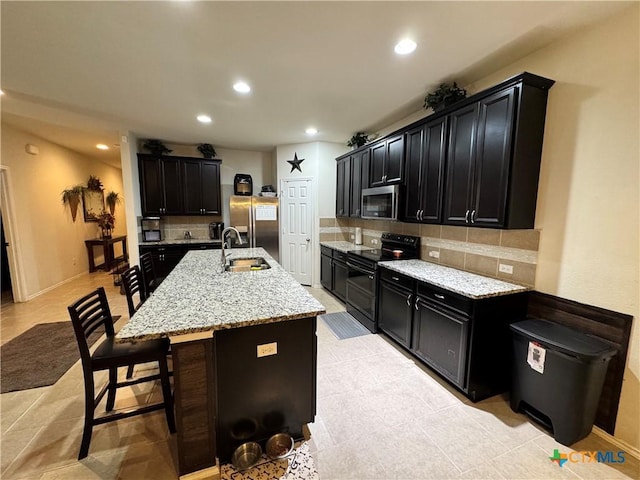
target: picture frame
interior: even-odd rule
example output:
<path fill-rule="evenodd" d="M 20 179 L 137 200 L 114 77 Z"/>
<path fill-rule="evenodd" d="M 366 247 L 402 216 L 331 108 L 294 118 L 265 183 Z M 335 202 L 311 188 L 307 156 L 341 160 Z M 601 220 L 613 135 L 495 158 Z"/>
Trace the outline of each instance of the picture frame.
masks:
<path fill-rule="evenodd" d="M 83 192 L 83 204 L 84 222 L 98 222 L 97 217 L 105 208 L 104 192 L 101 190 L 93 190 L 85 189 Z"/>

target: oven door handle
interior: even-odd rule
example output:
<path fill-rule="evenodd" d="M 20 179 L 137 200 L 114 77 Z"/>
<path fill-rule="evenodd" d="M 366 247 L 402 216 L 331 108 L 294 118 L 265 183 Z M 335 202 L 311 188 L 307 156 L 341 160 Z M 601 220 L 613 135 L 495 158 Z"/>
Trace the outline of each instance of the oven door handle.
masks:
<path fill-rule="evenodd" d="M 357 266 L 352 263 L 347 262 L 347 266 L 359 272 L 370 276 L 375 275 L 375 272 L 373 271 L 367 270 L 361 267 Z"/>

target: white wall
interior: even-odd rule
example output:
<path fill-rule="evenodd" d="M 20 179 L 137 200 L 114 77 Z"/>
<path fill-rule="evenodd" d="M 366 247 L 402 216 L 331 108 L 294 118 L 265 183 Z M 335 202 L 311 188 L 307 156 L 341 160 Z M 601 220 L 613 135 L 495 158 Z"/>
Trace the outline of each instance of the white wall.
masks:
<path fill-rule="evenodd" d="M 123 187 L 121 170 L 96 160 L 90 159 L 9 125 L 3 122 L 1 151 L 3 167 L 7 167 L 12 189 L 9 193 L 15 213 L 14 228 L 20 240 L 20 254 L 15 256 L 23 273 L 24 284 L 22 290 L 24 297 L 17 300 L 25 301 L 69 279 L 88 271 L 88 262 L 84 240 L 96 238 L 98 233 L 97 222 L 84 223 L 81 204 L 74 224 L 68 208 L 64 208 L 61 201 L 61 191 L 76 184 L 86 185 L 89 175 L 96 175 L 102 182 L 106 192 L 113 190 L 122 194 Z M 122 203 L 116 207 L 114 235 L 124 234 L 126 230 L 125 209 L 127 201 L 126 195 Z M 36 145 L 39 149 L 39 155 L 26 154 L 25 144 Z"/>

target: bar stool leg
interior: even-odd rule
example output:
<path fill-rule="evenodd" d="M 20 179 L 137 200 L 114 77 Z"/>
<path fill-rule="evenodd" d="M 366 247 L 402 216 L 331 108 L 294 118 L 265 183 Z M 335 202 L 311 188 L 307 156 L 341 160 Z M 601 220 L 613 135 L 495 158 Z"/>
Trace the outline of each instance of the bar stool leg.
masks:
<path fill-rule="evenodd" d="M 106 409 L 107 412 L 113 410 L 115 400 L 117 385 L 117 367 L 109 367 L 109 381 L 107 398 Z"/>

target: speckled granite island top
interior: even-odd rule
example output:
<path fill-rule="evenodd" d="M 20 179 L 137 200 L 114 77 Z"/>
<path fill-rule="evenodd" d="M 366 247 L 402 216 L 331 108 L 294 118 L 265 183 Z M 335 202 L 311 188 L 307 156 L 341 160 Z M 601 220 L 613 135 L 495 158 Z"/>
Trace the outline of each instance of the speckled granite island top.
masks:
<path fill-rule="evenodd" d="M 310 294 L 262 248 L 231 249 L 229 259 L 238 258 L 263 257 L 272 268 L 266 270 L 243 272 L 221 272 L 221 250 L 202 250 L 190 251 L 118 333 L 116 339 L 121 342 L 142 340 L 277 322 L 316 316 L 325 312 L 325 307 Z"/>
<path fill-rule="evenodd" d="M 346 253 L 350 251 L 373 250 L 374 247 L 362 245 L 357 245 L 353 243 L 345 241 L 325 241 L 320 243 L 321 245 L 332 248 L 339 251 Z"/>
<path fill-rule="evenodd" d="M 378 264 L 391 270 L 468 297 L 476 299 L 499 296 L 527 291 L 528 287 L 523 286 L 439 265 L 420 260 L 399 260 L 382 262 Z"/>

